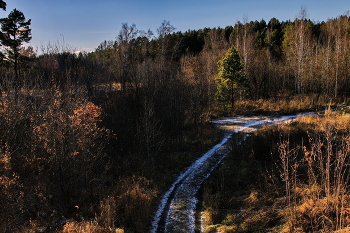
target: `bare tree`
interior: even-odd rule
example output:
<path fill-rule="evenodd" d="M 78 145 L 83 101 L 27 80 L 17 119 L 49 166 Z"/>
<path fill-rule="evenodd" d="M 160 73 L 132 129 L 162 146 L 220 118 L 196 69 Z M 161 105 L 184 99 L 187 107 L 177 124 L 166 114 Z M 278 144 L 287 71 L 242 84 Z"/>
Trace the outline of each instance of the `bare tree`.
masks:
<path fill-rule="evenodd" d="M 130 73 L 134 70 L 131 66 L 133 65 L 132 43 L 131 42 L 137 38 L 139 34 L 139 30 L 137 29 L 135 24 L 130 25 L 129 27 L 128 23 L 123 23 L 121 29 L 117 38 L 115 49 L 115 66 L 117 69 L 117 76 L 119 77 L 121 85 L 121 89 L 124 90 L 126 89 L 126 85 L 131 75 Z"/>
<path fill-rule="evenodd" d="M 283 44 L 286 58 L 295 71 L 295 88 L 297 93 L 300 94 L 304 92 L 305 71 L 308 57 L 309 57 L 310 53 L 312 34 L 311 29 L 309 25 L 310 22 L 306 19 L 307 16 L 305 8 L 301 8 L 298 19 L 297 19 L 291 24 L 287 27 L 285 37 Z"/>
<path fill-rule="evenodd" d="M 177 29 L 172 25 L 171 26 L 170 21 L 168 21 L 164 20 L 161 24 L 159 28 L 157 30 L 158 34 L 158 38 L 160 39 L 164 38 L 168 35 L 169 35 Z"/>
<path fill-rule="evenodd" d="M 166 48 L 168 44 L 168 41 L 167 36 L 169 35 L 177 29 L 172 25 L 171 26 L 170 21 L 168 21 L 164 20 L 161 24 L 159 28 L 157 29 L 158 35 L 158 40 L 161 44 L 161 52 L 160 50 L 161 58 L 161 63 L 163 64 L 165 61 L 165 56 Z"/>

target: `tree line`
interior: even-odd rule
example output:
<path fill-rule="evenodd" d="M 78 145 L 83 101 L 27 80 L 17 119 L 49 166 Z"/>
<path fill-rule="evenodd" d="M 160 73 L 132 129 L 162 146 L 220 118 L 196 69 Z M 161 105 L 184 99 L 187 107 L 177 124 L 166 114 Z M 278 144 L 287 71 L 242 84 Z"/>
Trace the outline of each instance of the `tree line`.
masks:
<path fill-rule="evenodd" d="M 135 38 L 128 44 L 136 49 L 143 47 L 143 58 L 153 61 L 157 58 L 167 56 L 172 68 L 177 67 L 177 77 L 186 82 L 192 79 L 197 79 L 204 85 L 207 101 L 204 105 L 197 102 L 196 106 L 204 106 L 211 108 L 218 103 L 213 101 L 218 84 L 215 80 L 219 73 L 217 63 L 232 46 L 237 49 L 246 79 L 242 95 L 242 88 L 238 88 L 236 98 L 249 98 L 254 100 L 285 97 L 299 95 L 309 95 L 324 96 L 332 100 L 348 96 L 348 84 L 349 71 L 348 67 L 349 57 L 349 15 L 343 15 L 325 22 L 313 22 L 307 18 L 306 9 L 301 9 L 299 16 L 293 21 L 280 22 L 277 18 L 272 18 L 268 23 L 264 20 L 248 22 L 245 18 L 243 23 L 239 22 L 234 25 L 223 28 L 203 29 L 183 32 L 177 32 L 170 34 L 166 38 L 139 37 Z M 108 49 L 109 53 L 123 46 L 117 41 L 110 41 Z M 126 82 L 125 73 L 121 73 L 119 78 L 122 83 Z M 101 49 L 109 43 L 105 42 L 98 47 Z M 136 55 L 131 58 L 141 58 L 142 56 Z M 139 44 L 141 38 L 145 44 Z M 95 52 L 100 54 L 100 49 Z"/>
<path fill-rule="evenodd" d="M 80 223 L 84 219 L 95 219 L 97 226 L 106 229 L 120 227 L 130 231 L 141 232 L 147 231 L 157 199 L 172 173 L 184 165 L 178 161 L 194 159 L 182 151 L 195 146 L 202 147 L 185 133 L 190 128 L 196 137 L 205 137 L 206 123 L 219 108 L 234 110 L 233 100 L 251 99 L 286 98 L 300 94 L 343 98 L 349 95 L 349 16 L 345 15 L 325 22 L 316 23 L 306 19 L 305 10 L 293 21 L 281 22 L 274 18 L 269 21 L 238 22 L 233 26 L 176 32 L 176 28 L 168 21 L 162 22 L 156 32 L 140 30 L 133 24 L 124 23 L 114 41 L 103 41 L 94 52 L 74 54 L 74 49 L 63 43 L 51 43 L 36 49 L 24 46 L 31 38 L 30 20 L 26 20 L 23 13 L 15 9 L 5 18 L 1 19 L 0 100 L 0 190 L 3 199 L 0 203 L 0 207 L 9 211 L 0 213 L 0 231 L 9 232 L 38 228 L 53 232 L 63 228 L 65 219 L 74 219 Z M 238 85 L 232 86 L 227 97 L 219 95 L 218 77 L 225 78 L 218 67 L 230 52 L 239 64 Z M 6 4 L 0 0 L 0 7 L 6 10 Z M 175 156 L 173 150 L 182 152 Z M 106 212 L 109 207 L 112 211 Z"/>

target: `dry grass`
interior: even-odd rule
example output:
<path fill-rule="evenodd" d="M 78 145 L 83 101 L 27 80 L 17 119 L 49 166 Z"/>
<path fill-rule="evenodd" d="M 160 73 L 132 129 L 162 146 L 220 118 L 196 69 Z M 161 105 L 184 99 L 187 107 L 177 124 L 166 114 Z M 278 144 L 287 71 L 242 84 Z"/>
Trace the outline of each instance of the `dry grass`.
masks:
<path fill-rule="evenodd" d="M 286 208 L 282 213 L 286 222 L 285 226 L 292 231 L 300 229 L 307 232 L 312 231 L 317 231 L 330 232 L 342 229 L 350 224 L 348 216 L 348 211 L 350 204 L 348 184 L 349 176 L 348 162 L 349 158 L 349 138 L 348 136 L 350 119 L 348 114 L 327 110 L 324 116 L 317 116 L 299 119 L 300 122 L 307 123 L 315 125 L 316 136 L 309 138 L 310 146 L 302 146 L 302 151 L 303 157 L 294 160 L 300 167 L 304 167 L 304 172 L 296 170 L 291 173 L 294 164 L 287 165 L 290 170 L 284 169 L 282 175 L 288 178 L 284 180 L 286 187 L 286 194 L 292 196 L 293 201 L 288 203 Z M 307 179 L 301 180 L 296 178 L 301 175 L 306 175 L 307 172 Z"/>
<path fill-rule="evenodd" d="M 237 148 L 232 157 L 228 157 L 223 167 L 206 182 L 204 192 L 204 202 L 207 228 L 205 232 L 283 232 L 287 233 L 296 232 L 350 232 L 350 192 L 349 188 L 350 172 L 348 166 L 350 158 L 350 118 L 349 109 L 336 112 L 327 110 L 324 114 L 317 114 L 306 117 L 301 117 L 295 122 L 259 130 L 242 145 L 242 149 Z M 255 174 L 255 178 L 251 175 L 244 177 L 238 175 L 247 170 Z M 262 158 L 261 150 L 271 154 Z M 265 145 L 270 149 L 263 149 L 261 145 Z M 255 169 L 261 166 L 260 171 Z M 216 199 L 210 203 L 210 199 Z M 235 185 L 236 181 L 240 185 Z M 272 159 L 269 163 L 268 158 Z"/>
<path fill-rule="evenodd" d="M 85 221 L 81 222 L 71 221 L 73 222 L 68 222 L 64 227 L 62 233 L 124 233 L 124 230 L 119 228 L 110 228 L 102 227 L 95 221 Z"/>
<path fill-rule="evenodd" d="M 294 97 L 286 98 L 279 98 L 266 100 L 262 99 L 254 101 L 252 100 L 243 100 L 235 102 L 235 106 L 234 113 L 238 115 L 261 114 L 269 114 L 273 113 L 286 114 L 290 114 L 305 111 L 322 110 L 329 106 L 337 106 L 337 103 L 324 97 L 320 97 L 315 95 L 299 95 Z"/>
<path fill-rule="evenodd" d="M 97 222 L 83 222 L 79 223 L 75 221 L 73 221 L 66 224 L 65 225 L 62 232 L 65 233 L 80 233 L 84 232 L 89 233 L 100 233 L 104 232 L 103 228 L 99 226 Z M 111 230 L 110 232 L 112 232 Z"/>

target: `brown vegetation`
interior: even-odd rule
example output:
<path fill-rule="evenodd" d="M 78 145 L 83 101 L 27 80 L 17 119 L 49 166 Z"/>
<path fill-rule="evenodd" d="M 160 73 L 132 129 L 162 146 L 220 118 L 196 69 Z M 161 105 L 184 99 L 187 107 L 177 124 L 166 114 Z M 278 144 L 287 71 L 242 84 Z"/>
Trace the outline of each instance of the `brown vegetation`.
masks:
<path fill-rule="evenodd" d="M 349 183 L 350 172 L 348 168 L 349 156 L 349 136 L 350 118 L 348 113 L 327 111 L 325 115 L 317 115 L 299 118 L 297 122 L 290 123 L 284 126 L 269 127 L 258 131 L 241 146 L 237 145 L 223 167 L 205 184 L 204 193 L 204 203 L 207 228 L 206 232 L 212 232 L 214 229 L 221 232 L 317 232 L 335 232 L 346 231 L 349 224 L 348 211 L 350 207 L 349 190 Z"/>
<path fill-rule="evenodd" d="M 76 54 L 66 45 L 50 44 L 42 48 L 41 55 L 36 55 L 32 48 L 21 48 L 19 52 L 24 59 L 17 62 L 15 72 L 12 60 L 0 59 L 0 232 L 123 232 L 147 232 L 158 200 L 178 173 L 220 138 L 221 133 L 208 123 L 209 117 L 226 114 L 287 113 L 308 110 L 315 110 L 346 103 L 349 93 L 349 16 L 343 16 L 320 23 L 311 22 L 302 16 L 293 22 L 280 22 L 276 19 L 240 23 L 226 27 L 174 33 L 174 27 L 167 21 L 163 22 L 155 38 L 152 33 L 138 30 L 135 25 L 124 24 L 116 40 L 102 43 L 94 52 Z M 277 152 L 277 142 L 268 137 L 261 136 L 261 158 L 246 148 L 248 158 L 256 158 L 250 161 L 240 160 L 241 165 L 255 168 L 251 170 L 236 169 L 238 173 L 229 178 L 223 175 L 216 181 L 222 191 L 226 186 L 222 182 L 229 182 L 240 187 L 242 194 L 232 199 L 228 191 L 223 198 L 214 199 L 213 212 L 217 211 L 224 200 L 226 205 L 239 206 L 243 203 L 247 204 L 243 216 L 251 216 L 243 230 L 259 223 L 262 229 L 282 220 L 268 220 L 280 215 L 265 209 L 258 218 L 253 216 L 256 206 L 263 206 L 271 199 L 262 197 L 259 189 L 246 196 L 244 190 L 249 190 L 245 178 L 254 179 L 252 171 L 260 172 L 254 161 L 272 163 L 266 145 L 272 145 Z M 214 98 L 216 90 L 215 79 L 218 73 L 217 63 L 232 45 L 238 49 L 249 84 L 249 93 L 237 91 L 235 108 L 217 107 Z M 317 218 L 322 213 L 335 213 L 335 218 L 329 218 L 337 229 L 342 227 L 348 220 L 338 212 L 348 201 L 343 188 L 333 189 L 334 184 L 344 185 L 343 179 L 331 180 L 334 164 L 327 163 L 327 150 L 323 161 L 327 183 L 316 183 L 310 192 L 319 195 L 320 188 L 329 195 L 336 195 L 340 202 L 329 201 L 325 207 L 320 200 L 303 198 L 304 192 L 296 192 L 295 182 L 286 185 L 290 205 L 301 200 L 312 200 L 321 212 L 313 213 Z M 298 212 L 288 212 L 290 227 L 297 228 L 293 220 L 310 213 L 307 205 Z M 329 137 L 325 131 L 327 147 L 344 152 L 346 148 L 334 144 L 332 126 Z M 308 124 L 301 122 L 298 129 L 306 140 Z M 313 144 L 308 141 L 309 145 L 302 154 L 312 156 Z M 286 162 L 286 174 L 293 179 L 296 175 Z M 336 173 L 338 178 L 344 174 L 344 162 Z M 311 177 L 316 174 L 316 161 L 309 172 Z M 275 137 L 278 131 L 265 131 Z M 280 187 L 274 185 L 272 190 L 281 192 Z M 227 223 L 233 222 L 233 216 L 227 218 Z M 324 137 L 314 139 L 320 144 Z M 282 206 L 284 200 L 273 205 Z M 269 179 L 274 184 L 278 181 Z"/>

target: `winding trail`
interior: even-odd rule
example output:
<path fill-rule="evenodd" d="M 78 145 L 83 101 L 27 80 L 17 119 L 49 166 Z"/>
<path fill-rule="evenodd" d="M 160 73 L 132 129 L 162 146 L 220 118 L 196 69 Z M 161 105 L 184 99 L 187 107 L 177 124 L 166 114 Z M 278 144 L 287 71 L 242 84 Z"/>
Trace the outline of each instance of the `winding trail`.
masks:
<path fill-rule="evenodd" d="M 159 206 L 154 218 L 152 225 L 151 233 L 177 232 L 195 233 L 195 215 L 196 205 L 198 201 L 196 195 L 202 183 L 220 163 L 223 160 L 230 150 L 230 143 L 228 143 L 233 134 L 239 132 L 251 132 L 266 125 L 273 125 L 290 122 L 294 120 L 299 116 L 307 115 L 312 113 L 303 113 L 305 114 L 287 116 L 271 117 L 262 116 L 248 117 L 229 117 L 216 120 L 212 122 L 222 128 L 227 130 L 227 134 L 221 142 L 216 145 L 197 160 L 181 174 L 164 195 Z M 245 140 L 246 137 L 242 137 L 241 141 Z"/>

